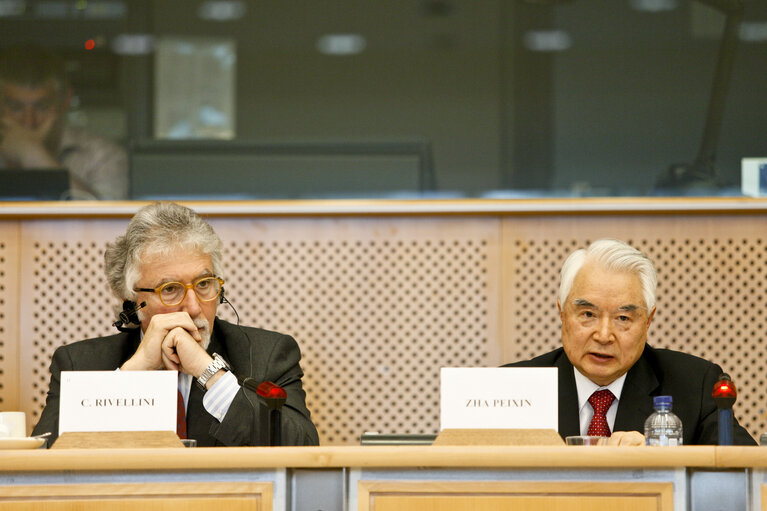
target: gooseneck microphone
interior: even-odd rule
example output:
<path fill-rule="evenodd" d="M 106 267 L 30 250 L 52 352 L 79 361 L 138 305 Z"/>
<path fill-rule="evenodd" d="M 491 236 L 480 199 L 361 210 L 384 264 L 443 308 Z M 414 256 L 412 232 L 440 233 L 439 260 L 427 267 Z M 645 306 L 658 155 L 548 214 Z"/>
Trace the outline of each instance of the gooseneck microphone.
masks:
<path fill-rule="evenodd" d="M 736 388 L 730 377 L 727 373 L 722 373 L 714 386 L 712 394 L 718 409 L 718 445 L 733 445 L 733 413 L 732 408 L 736 400 L 737 394 Z"/>
<path fill-rule="evenodd" d="M 133 329 L 123 326 L 132 324 L 137 325 L 141 322 L 138 317 L 138 311 L 142 308 L 146 306 L 146 300 L 137 305 L 134 301 L 125 300 L 123 303 L 123 310 L 119 313 L 117 321 L 113 323 L 113 326 L 117 328 L 121 332 L 127 332 Z"/>
<path fill-rule="evenodd" d="M 283 388 L 269 381 L 258 382 L 253 378 L 237 376 L 238 384 L 256 393 L 258 400 L 262 406 L 256 406 L 255 417 L 258 428 L 254 430 L 252 441 L 253 445 L 272 446 L 282 446 L 281 433 L 281 409 L 287 398 L 287 393 Z"/>
<path fill-rule="evenodd" d="M 251 440 L 252 445 L 271 446 L 282 446 L 281 429 L 281 409 L 287 399 L 287 393 L 283 388 L 270 381 L 261 381 L 234 373 L 237 379 L 238 384 L 256 394 L 259 405 L 254 406 L 255 421 L 258 427 L 254 428 Z M 222 286 L 219 303 L 228 305 L 236 316 L 236 325 L 248 342 L 252 342 L 247 332 L 240 324 L 240 316 L 231 301 L 226 298 Z M 249 357 L 251 367 L 253 366 L 252 355 L 252 350 L 250 350 Z"/>

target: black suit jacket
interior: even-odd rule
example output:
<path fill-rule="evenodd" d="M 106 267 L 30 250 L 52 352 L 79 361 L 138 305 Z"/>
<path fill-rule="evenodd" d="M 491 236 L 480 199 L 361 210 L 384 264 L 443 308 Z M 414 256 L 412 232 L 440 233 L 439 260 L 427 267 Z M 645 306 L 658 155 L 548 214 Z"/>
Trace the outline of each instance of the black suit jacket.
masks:
<path fill-rule="evenodd" d="M 683 421 L 683 441 L 684 445 L 718 444 L 718 412 L 712 396 L 713 387 L 722 371 L 719 366 L 703 359 L 680 352 L 664 349 L 655 349 L 646 345 L 641 357 L 628 372 L 619 402 L 613 431 L 644 431 L 644 422 L 653 411 L 652 396 L 669 395 L 673 397 L 673 412 Z M 559 432 L 561 436 L 580 435 L 578 400 L 573 367 L 562 347 L 531 360 L 509 364 L 503 367 L 558 367 L 559 414 Z M 733 443 L 739 445 L 757 445 L 750 434 L 735 421 L 733 428 Z"/>
<path fill-rule="evenodd" d="M 305 395 L 301 381 L 303 374 L 299 364 L 300 350 L 293 337 L 261 329 L 237 326 L 216 318 L 207 352 L 220 354 L 230 365 L 235 375 L 252 378 L 259 382 L 271 381 L 287 390 L 287 401 L 282 410 L 282 444 L 287 445 L 317 445 L 320 440 L 305 403 Z M 140 342 L 139 330 L 100 338 L 90 339 L 59 347 L 54 353 L 50 367 L 51 379 L 45 407 L 32 434 L 51 432 L 50 446 L 58 435 L 60 381 L 61 371 L 84 370 L 115 370 L 134 354 Z M 255 418 L 255 407 L 261 406 L 255 393 L 241 387 L 221 423 L 204 409 L 202 401 L 204 393 L 194 381 L 191 386 L 187 409 L 188 437 L 196 439 L 199 446 L 236 446 L 253 445 L 253 437 L 258 438 L 258 422 Z"/>

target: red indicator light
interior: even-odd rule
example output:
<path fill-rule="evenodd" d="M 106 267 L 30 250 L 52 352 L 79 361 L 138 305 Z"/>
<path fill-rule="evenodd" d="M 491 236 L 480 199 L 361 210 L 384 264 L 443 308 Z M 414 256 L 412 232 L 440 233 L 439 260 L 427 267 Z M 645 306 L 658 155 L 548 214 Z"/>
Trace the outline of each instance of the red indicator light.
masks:
<path fill-rule="evenodd" d="M 735 387 L 732 382 L 722 381 L 720 380 L 715 386 L 712 394 L 714 398 L 735 398 L 737 394 Z"/>
<path fill-rule="evenodd" d="M 287 396 L 285 390 L 271 382 L 266 381 L 258 385 L 257 392 L 261 397 L 268 399 L 286 399 Z"/>
<path fill-rule="evenodd" d="M 96 46 L 95 41 L 94 39 L 89 39 L 85 42 L 84 46 L 86 50 L 93 50 L 95 47 Z"/>

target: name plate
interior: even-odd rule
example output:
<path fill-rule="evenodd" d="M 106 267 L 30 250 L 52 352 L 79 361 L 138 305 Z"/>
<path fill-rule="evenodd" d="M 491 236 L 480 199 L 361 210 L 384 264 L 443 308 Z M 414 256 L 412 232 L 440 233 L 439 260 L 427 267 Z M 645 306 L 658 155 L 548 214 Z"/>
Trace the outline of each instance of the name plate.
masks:
<path fill-rule="evenodd" d="M 68 432 L 140 431 L 176 431 L 178 375 L 177 371 L 62 371 L 59 419 L 59 435 Z"/>
<path fill-rule="evenodd" d="M 558 430 L 558 385 L 557 368 L 441 368 L 441 430 L 448 429 L 549 429 Z"/>

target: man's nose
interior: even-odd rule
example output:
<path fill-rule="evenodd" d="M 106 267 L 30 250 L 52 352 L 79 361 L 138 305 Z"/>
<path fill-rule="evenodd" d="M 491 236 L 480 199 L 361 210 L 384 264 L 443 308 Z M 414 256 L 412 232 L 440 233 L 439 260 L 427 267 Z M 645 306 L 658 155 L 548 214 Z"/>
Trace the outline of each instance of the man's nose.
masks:
<path fill-rule="evenodd" d="M 40 122 L 40 116 L 37 110 L 34 106 L 26 106 L 22 113 L 21 123 L 25 128 L 30 129 L 35 129 L 39 126 Z"/>
<path fill-rule="evenodd" d="M 201 311 L 201 303 L 199 299 L 193 289 L 188 289 L 184 298 L 181 304 L 182 310 L 187 312 L 192 318 L 196 317 Z"/>
<path fill-rule="evenodd" d="M 604 316 L 599 318 L 598 323 L 596 327 L 595 336 L 596 340 L 603 342 L 608 342 L 612 340 L 612 323 L 609 316 Z"/>

